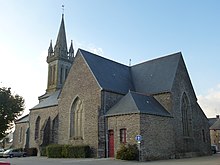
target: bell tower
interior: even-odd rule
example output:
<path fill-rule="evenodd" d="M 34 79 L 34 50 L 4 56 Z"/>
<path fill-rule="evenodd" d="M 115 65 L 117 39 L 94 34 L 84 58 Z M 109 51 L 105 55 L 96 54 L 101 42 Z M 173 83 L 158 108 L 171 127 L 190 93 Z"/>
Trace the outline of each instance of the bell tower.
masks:
<path fill-rule="evenodd" d="M 48 80 L 46 93 L 51 93 L 61 89 L 67 77 L 69 71 L 74 59 L 74 52 L 72 40 L 70 45 L 69 52 L 67 48 L 66 36 L 64 20 L 64 14 L 62 14 L 61 22 L 60 27 L 57 38 L 56 43 L 53 50 L 52 39 L 50 42 L 47 59 L 48 67 Z"/>

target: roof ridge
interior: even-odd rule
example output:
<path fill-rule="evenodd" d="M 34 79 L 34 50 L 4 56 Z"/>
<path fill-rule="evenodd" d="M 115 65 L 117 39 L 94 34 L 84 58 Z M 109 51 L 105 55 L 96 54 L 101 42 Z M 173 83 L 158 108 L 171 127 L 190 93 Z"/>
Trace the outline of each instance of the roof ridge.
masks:
<path fill-rule="evenodd" d="M 163 59 L 168 58 L 170 58 L 172 56 L 180 56 L 181 58 L 182 54 L 181 52 L 175 52 L 177 53 L 168 54 L 170 55 L 161 56 L 157 58 L 151 59 L 137 64 L 130 66 L 132 67 L 140 65 L 151 62 Z"/>
<path fill-rule="evenodd" d="M 153 96 L 150 94 L 136 91 L 130 91 L 128 92 L 140 95 L 149 96 Z"/>
<path fill-rule="evenodd" d="M 110 108 L 106 115 L 107 116 L 121 115 L 126 114 L 135 113 L 142 114 L 142 113 L 150 115 L 158 115 L 160 116 L 171 117 L 170 113 L 152 96 L 142 95 L 144 94 L 139 94 L 135 92 L 130 91 L 123 97 L 122 97 L 120 101 L 116 103 L 113 107 Z M 122 107 L 123 103 L 125 107 L 125 108 Z"/>
<path fill-rule="evenodd" d="M 103 58 L 101 59 L 107 60 L 114 63 L 124 66 L 130 68 L 130 66 L 123 64 L 113 60 L 107 58 L 102 56 L 89 51 L 79 48 L 78 51 L 83 51 L 91 54 L 100 58 Z M 83 53 L 82 52 L 82 54 L 83 54 Z"/>
<path fill-rule="evenodd" d="M 129 94 L 130 96 L 130 100 L 131 100 L 133 105 L 135 105 L 137 111 L 140 113 L 140 111 L 136 102 L 131 92 L 127 92 L 129 93 L 125 95 L 126 96 L 122 98 L 125 98 L 127 95 L 127 98 Z"/>
<path fill-rule="evenodd" d="M 28 116 L 30 115 L 28 114 L 26 114 L 26 115 L 16 120 L 15 122 L 19 121 L 23 119 Z"/>

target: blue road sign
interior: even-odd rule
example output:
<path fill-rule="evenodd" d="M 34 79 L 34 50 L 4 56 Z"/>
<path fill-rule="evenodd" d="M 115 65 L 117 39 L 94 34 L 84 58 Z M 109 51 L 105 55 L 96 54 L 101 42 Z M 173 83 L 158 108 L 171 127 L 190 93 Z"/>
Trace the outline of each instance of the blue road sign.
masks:
<path fill-rule="evenodd" d="M 140 135 L 136 135 L 135 139 L 138 143 L 139 142 L 142 140 L 142 136 Z"/>

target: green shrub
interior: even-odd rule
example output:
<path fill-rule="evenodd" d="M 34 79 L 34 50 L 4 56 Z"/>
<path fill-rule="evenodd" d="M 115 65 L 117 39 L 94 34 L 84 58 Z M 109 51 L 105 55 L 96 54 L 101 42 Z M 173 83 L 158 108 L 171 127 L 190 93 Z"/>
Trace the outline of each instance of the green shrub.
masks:
<path fill-rule="evenodd" d="M 118 159 L 127 160 L 137 160 L 138 158 L 138 149 L 136 144 L 132 145 L 130 144 L 126 145 L 122 144 L 117 152 L 116 158 Z"/>
<path fill-rule="evenodd" d="M 48 158 L 62 158 L 63 157 L 62 153 L 63 145 L 53 144 L 48 146 L 47 145 L 46 150 Z"/>
<path fill-rule="evenodd" d="M 91 151 L 90 147 L 86 145 L 81 145 L 83 146 L 69 146 L 68 149 L 68 157 L 71 158 L 86 158 L 91 157 Z"/>
<path fill-rule="evenodd" d="M 124 155 L 125 152 L 126 154 L 127 149 L 125 145 L 123 144 L 121 144 L 121 145 L 118 151 L 117 150 L 116 158 L 119 159 L 123 159 Z"/>
<path fill-rule="evenodd" d="M 52 144 L 54 145 L 51 145 L 47 146 L 47 154 L 48 158 L 87 158 L 91 156 L 91 150 L 89 146 L 85 145 L 80 146 L 64 145 Z"/>
<path fill-rule="evenodd" d="M 43 156 L 47 156 L 47 154 L 46 147 L 41 147 L 40 150 L 40 155 Z"/>
<path fill-rule="evenodd" d="M 69 158 L 69 145 L 63 145 L 62 148 L 62 154 L 63 158 Z"/>

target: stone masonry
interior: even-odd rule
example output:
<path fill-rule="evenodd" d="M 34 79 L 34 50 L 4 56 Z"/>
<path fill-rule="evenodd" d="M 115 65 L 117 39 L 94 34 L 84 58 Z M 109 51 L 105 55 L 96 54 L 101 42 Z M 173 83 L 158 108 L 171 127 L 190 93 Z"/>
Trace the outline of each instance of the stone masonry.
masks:
<path fill-rule="evenodd" d="M 53 123 L 52 122 L 56 116 L 57 116 L 58 112 L 57 106 L 53 106 L 53 107 L 44 108 L 42 111 L 42 109 L 38 109 L 32 110 L 30 112 L 30 117 L 29 121 L 30 123 L 30 130 L 33 130 L 31 131 L 30 132 L 30 143 L 29 141 L 30 147 L 34 147 L 38 149 L 38 151 L 40 151 L 40 146 L 42 146 L 43 142 L 43 136 L 47 134 L 52 135 L 52 131 L 51 126 L 49 133 L 48 131 L 43 129 L 46 124 L 46 123 L 50 117 L 50 125 L 52 126 Z M 40 119 L 40 134 L 39 139 L 36 139 L 35 141 L 35 127 L 36 121 L 39 115 Z M 52 138 L 51 136 L 49 140 L 53 139 Z M 50 142 L 52 143 L 51 140 Z M 40 154 L 39 152 L 37 153 Z"/>
<path fill-rule="evenodd" d="M 20 123 L 16 123 L 15 128 L 15 130 L 13 138 L 13 147 L 16 148 L 26 148 L 28 144 L 27 144 L 29 139 L 28 138 L 28 134 L 29 122 L 24 122 Z"/>
<path fill-rule="evenodd" d="M 172 98 L 173 106 L 172 111 L 171 113 L 174 118 L 173 123 L 175 134 L 175 139 L 176 153 L 181 153 L 189 151 L 193 154 L 193 153 L 198 152 L 201 154 L 210 154 L 210 141 L 208 125 L 207 119 L 205 115 L 197 103 L 197 99 L 194 92 L 186 67 L 184 63 L 182 57 L 180 61 L 177 70 L 176 76 L 172 90 Z M 184 137 L 183 135 L 182 124 L 181 101 L 183 94 L 184 92 L 188 98 L 189 102 L 189 113 L 190 125 L 192 132 L 191 136 L 189 137 Z M 204 129 L 205 133 L 206 142 L 202 142 L 202 135 L 201 133 Z"/>
<path fill-rule="evenodd" d="M 61 25 L 59 31 L 56 44 L 53 50 L 52 41 L 49 46 L 47 59 L 48 65 L 48 82 L 46 93 L 39 97 L 39 104 L 30 110 L 29 120 L 29 147 L 36 147 L 40 152 L 41 148 L 53 143 L 75 145 L 88 145 L 92 148 L 94 157 L 115 157 L 123 139 L 125 144 L 136 144 L 135 135 L 141 135 L 142 139 L 140 145 L 140 157 L 143 161 L 147 160 L 177 158 L 207 155 L 211 154 L 209 130 L 208 120 L 197 102 L 197 99 L 181 53 L 177 53 L 131 66 L 127 66 L 102 57 L 81 49 L 79 49 L 74 58 L 74 52 L 72 42 L 68 52 L 67 46 L 64 22 L 64 15 L 62 15 Z M 24 147 L 24 140 L 19 134 L 25 136 L 28 124 L 21 124 L 17 123 L 14 139 L 17 147 Z"/>
<path fill-rule="evenodd" d="M 60 96 L 59 107 L 58 106 L 59 112 L 59 139 L 58 143 L 63 144 L 87 144 L 91 146 L 95 150 L 95 154 L 97 153 L 98 143 L 98 123 L 97 125 L 98 117 L 98 113 L 101 107 L 101 90 L 84 60 L 82 56 L 79 54 L 75 57 L 75 61 L 71 69 L 67 78 L 63 89 Z M 78 97 L 82 100 L 85 114 L 84 139 L 70 139 L 70 116 L 71 106 L 76 97 Z"/>

